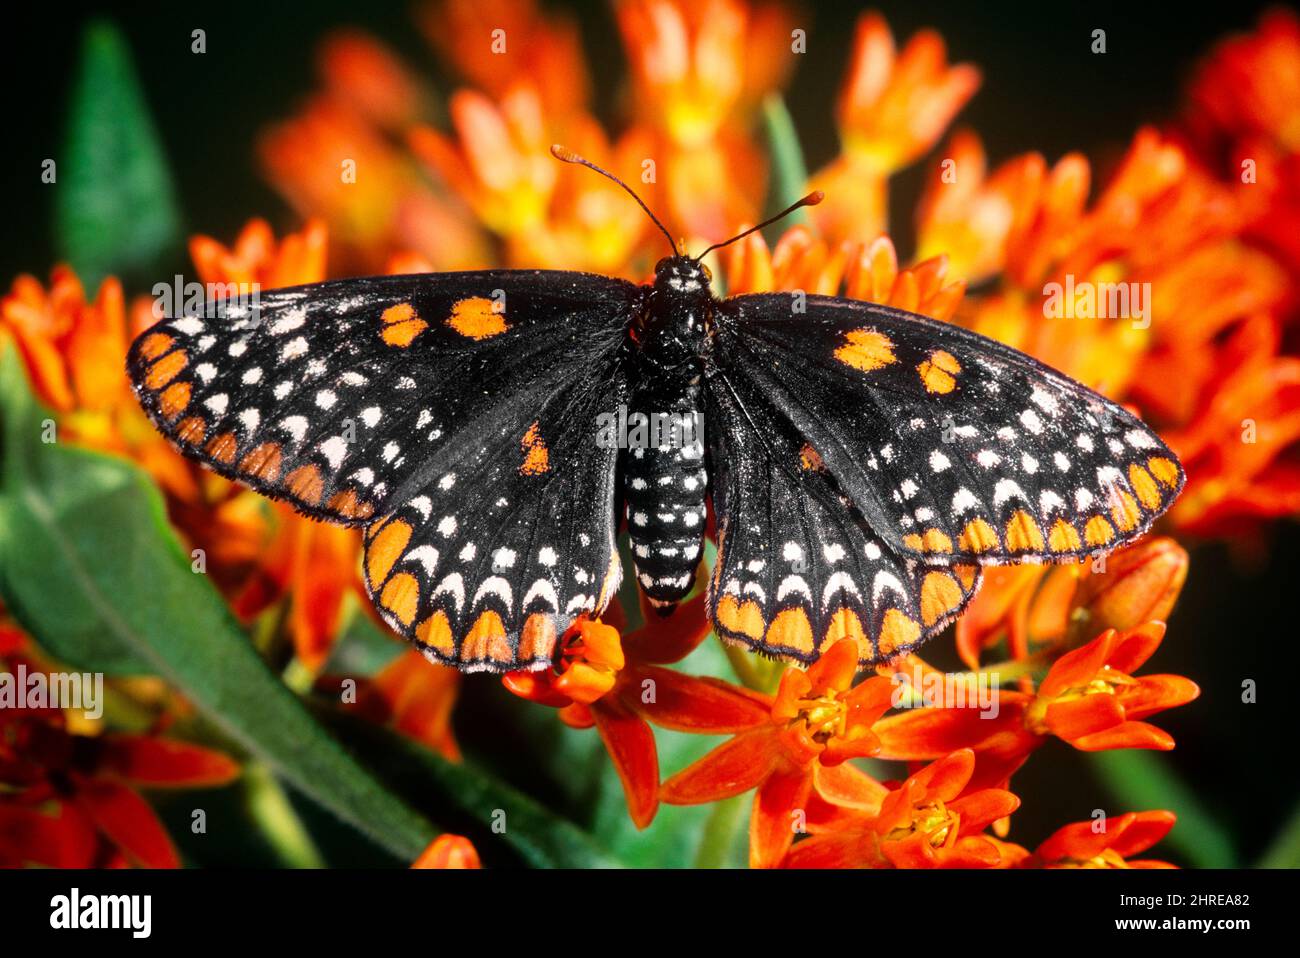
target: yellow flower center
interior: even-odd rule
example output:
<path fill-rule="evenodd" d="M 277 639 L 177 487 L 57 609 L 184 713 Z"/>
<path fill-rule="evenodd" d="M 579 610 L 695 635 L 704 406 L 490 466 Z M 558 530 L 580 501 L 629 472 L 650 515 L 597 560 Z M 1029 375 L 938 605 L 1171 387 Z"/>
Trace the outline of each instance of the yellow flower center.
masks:
<path fill-rule="evenodd" d="M 1065 859 L 1055 865 L 1060 868 L 1083 869 L 1128 869 L 1132 867 L 1117 853 L 1110 849 L 1106 849 L 1100 854 L 1088 860 Z"/>
<path fill-rule="evenodd" d="M 1118 688 L 1133 686 L 1137 682 L 1131 676 L 1113 669 L 1109 665 L 1105 665 L 1085 684 L 1068 688 L 1054 696 L 1037 696 L 1026 712 L 1025 725 L 1028 730 L 1037 734 L 1049 734 L 1046 722 L 1046 712 L 1052 704 L 1077 700 L 1089 695 L 1098 694 L 1117 694 Z"/>
<path fill-rule="evenodd" d="M 832 738 L 845 735 L 848 713 L 844 703 L 833 693 L 813 699 L 802 699 L 797 702 L 799 710 L 795 720 L 804 720 L 811 738 L 823 745 Z"/>
<path fill-rule="evenodd" d="M 887 840 L 897 841 L 918 833 L 924 835 L 932 847 L 939 848 L 943 847 L 956 839 L 960 823 L 960 816 L 947 809 L 942 800 L 930 804 L 918 806 L 914 812 L 914 817 L 910 827 L 898 828 L 893 830 L 886 836 Z"/>

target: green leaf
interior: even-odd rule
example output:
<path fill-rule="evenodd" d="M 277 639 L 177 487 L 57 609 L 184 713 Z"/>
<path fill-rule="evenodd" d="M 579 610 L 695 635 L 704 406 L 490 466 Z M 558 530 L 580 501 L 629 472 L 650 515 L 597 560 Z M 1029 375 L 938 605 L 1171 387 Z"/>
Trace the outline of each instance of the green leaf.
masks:
<path fill-rule="evenodd" d="M 1297 807 L 1293 812 L 1258 863 L 1259 868 L 1293 869 L 1300 868 L 1300 807 Z"/>
<path fill-rule="evenodd" d="M 1189 786 L 1173 771 L 1158 753 L 1140 750 L 1117 750 L 1087 754 L 1096 777 L 1122 806 L 1122 812 L 1166 809 L 1177 814 L 1178 822 L 1162 845 L 1176 850 L 1194 866 L 1204 868 L 1237 868 L 1237 855 L 1230 837 Z"/>
<path fill-rule="evenodd" d="M 159 674 L 190 700 L 226 735 L 269 765 L 278 775 L 400 858 L 412 861 L 435 835 L 430 824 L 378 784 L 309 714 L 300 701 L 269 671 L 206 576 L 192 572 L 189 558 L 166 520 L 161 496 L 144 473 L 125 461 L 57 443 L 42 443 L 42 415 L 32 398 L 14 350 L 6 348 L 0 360 L 0 592 L 11 611 L 43 647 L 74 667 L 114 674 Z"/>
<path fill-rule="evenodd" d="M 764 100 L 762 108 L 763 123 L 773 164 L 773 175 L 769 195 L 769 209 L 775 213 L 804 195 L 809 177 L 795 125 L 783 99 L 779 94 L 771 94 Z M 807 224 L 809 220 L 806 209 L 799 209 L 785 218 L 783 228 L 798 224 Z"/>
<path fill-rule="evenodd" d="M 576 825 L 546 809 L 531 798 L 470 765 L 454 763 L 391 730 L 365 722 L 335 707 L 317 706 L 317 713 L 345 742 L 367 755 L 373 772 L 391 788 L 411 798 L 415 805 L 446 830 L 467 834 L 482 853 L 496 843 L 505 843 L 524 863 L 536 867 L 575 868 L 615 868 L 623 865 Z"/>
<path fill-rule="evenodd" d="M 89 24 L 84 33 L 78 76 L 73 87 L 64 151 L 57 168 L 55 203 L 56 243 L 62 257 L 69 260 L 90 291 L 109 273 L 136 273 L 157 262 L 160 256 L 176 246 L 181 231 L 173 184 L 124 38 L 114 25 L 98 20 Z"/>

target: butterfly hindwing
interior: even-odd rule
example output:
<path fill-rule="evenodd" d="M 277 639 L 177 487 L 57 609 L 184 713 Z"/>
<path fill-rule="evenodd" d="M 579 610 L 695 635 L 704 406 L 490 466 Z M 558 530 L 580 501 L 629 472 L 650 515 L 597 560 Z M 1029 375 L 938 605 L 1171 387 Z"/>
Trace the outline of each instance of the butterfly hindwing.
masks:
<path fill-rule="evenodd" d="M 718 305 L 715 361 L 728 377 L 749 382 L 809 444 L 879 538 L 894 551 L 933 563 L 970 562 L 1068 561 L 1110 550 L 1140 536 L 1173 501 L 1184 483 L 1180 465 L 1156 434 L 1123 408 L 1031 358 L 961 327 L 878 305 L 833 297 L 764 294 L 735 297 Z"/>
<path fill-rule="evenodd" d="M 218 304 L 203 315 L 164 319 L 137 338 L 128 355 L 128 371 L 142 404 L 158 428 L 188 455 L 270 497 L 286 499 L 311 517 L 361 525 L 383 514 L 440 467 L 433 458 L 453 459 L 475 445 L 475 429 L 519 421 L 574 377 L 585 375 L 585 365 L 619 347 L 639 288 L 623 281 L 588 274 L 550 271 L 482 271 L 342 280 L 263 293 L 258 304 Z"/>
<path fill-rule="evenodd" d="M 709 609 L 718 632 L 728 640 L 788 660 L 811 664 L 837 639 L 856 638 L 861 666 L 874 666 L 913 649 L 945 626 L 965 606 L 979 584 L 977 566 L 931 567 L 899 554 L 874 532 L 840 490 L 815 453 L 750 383 L 714 368 L 706 378 L 715 506 L 718 518 L 719 551 L 710 586 Z"/>
<path fill-rule="evenodd" d="M 413 641 L 428 659 L 470 671 L 507 671 L 542 668 L 551 662 L 556 640 L 579 614 L 599 615 L 618 587 L 620 570 L 615 543 L 615 472 L 617 449 L 593 442 L 593 424 L 627 399 L 626 375 L 616 355 L 594 364 L 534 411 L 536 418 L 525 427 L 484 425 L 481 445 L 430 479 L 366 532 L 365 581 L 375 603 L 390 626 Z"/>

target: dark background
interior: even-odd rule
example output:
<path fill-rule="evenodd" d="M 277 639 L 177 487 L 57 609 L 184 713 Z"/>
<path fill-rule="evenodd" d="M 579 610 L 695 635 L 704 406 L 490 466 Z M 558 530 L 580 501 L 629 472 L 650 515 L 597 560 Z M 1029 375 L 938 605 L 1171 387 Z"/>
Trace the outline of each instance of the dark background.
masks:
<path fill-rule="evenodd" d="M 291 113 L 316 83 L 313 60 L 318 40 L 334 27 L 358 25 L 400 51 L 440 92 L 448 92 L 453 82 L 433 59 L 403 4 L 322 1 L 309 6 L 228 0 L 216 6 L 44 4 L 40 10 L 8 11 L 0 43 L 0 74 L 5 134 L 0 152 L 6 227 L 0 246 L 0 285 L 22 270 L 45 277 L 52 262 L 51 191 L 38 180 L 42 159 L 61 156 L 64 106 L 86 17 L 107 12 L 124 28 L 177 183 L 187 228 L 229 241 L 249 217 L 262 214 L 281 227 L 296 219 L 258 176 L 250 144 L 260 128 Z M 1070 150 L 1083 150 L 1103 172 L 1139 125 L 1170 120 L 1183 107 L 1183 87 L 1194 62 L 1223 34 L 1252 26 L 1264 4 L 1245 0 L 1182 11 L 1168 4 L 878 3 L 900 43 L 920 26 L 937 27 L 949 44 L 950 60 L 975 62 L 984 71 L 983 87 L 957 121 L 979 131 L 994 163 L 1025 150 L 1041 150 L 1051 161 Z M 1189 675 L 1203 687 L 1199 701 L 1156 718 L 1180 743 L 1163 759 L 1231 835 L 1239 863 L 1251 864 L 1291 817 L 1300 788 L 1294 741 L 1297 723 L 1289 681 L 1300 673 L 1294 607 L 1300 536 L 1287 524 L 1265 541 L 1195 546 L 1188 585 L 1172 619 L 1170 636 L 1147 670 Z M 810 52 L 799 58 L 788 100 L 812 169 L 836 151 L 831 108 L 848 59 L 856 5 L 805 5 Z M 1016 819 L 1016 840 L 1032 844 L 1060 823 L 1083 819 L 1112 802 L 1080 756 L 1061 746 L 1037 755 L 1013 784 L 1029 800 Z M 600 117 L 617 127 L 627 75 L 610 9 L 601 3 L 569 4 L 581 20 Z M 893 232 L 903 251 L 911 247 L 910 213 L 922 175 L 916 167 L 895 180 Z M 492 683 L 471 683 L 465 707 L 502 692 Z M 190 55 L 190 30 L 207 29 L 207 55 Z M 1108 53 L 1090 53 L 1091 30 L 1106 29 Z M 1241 682 L 1257 681 L 1259 704 L 1241 704 Z"/>

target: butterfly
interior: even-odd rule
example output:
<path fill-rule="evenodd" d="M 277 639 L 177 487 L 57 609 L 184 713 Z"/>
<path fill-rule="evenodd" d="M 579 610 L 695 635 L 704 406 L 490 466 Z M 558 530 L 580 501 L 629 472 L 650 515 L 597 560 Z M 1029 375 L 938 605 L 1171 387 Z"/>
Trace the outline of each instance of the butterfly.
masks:
<path fill-rule="evenodd" d="M 1124 408 L 1020 352 L 955 325 L 872 303 L 796 292 L 714 297 L 704 253 L 689 258 L 631 188 L 580 156 L 555 146 L 557 158 L 587 166 L 623 185 L 665 235 L 674 251 L 657 264 L 652 285 L 571 271 L 491 270 L 341 280 L 270 291 L 253 310 L 238 304 L 163 320 L 141 334 L 129 350 L 128 371 L 144 410 L 184 454 L 311 517 L 364 528 L 364 583 L 384 619 L 432 660 L 469 671 L 535 670 L 550 667 L 566 628 L 605 609 L 622 581 L 617 536 L 625 523 L 638 586 L 665 615 L 695 586 L 712 507 L 718 551 L 707 586 L 707 612 L 723 640 L 806 665 L 841 638 L 856 639 L 861 667 L 876 666 L 914 649 L 962 612 L 988 564 L 1079 561 L 1141 537 L 1182 490 L 1184 470 L 1158 436 Z M 822 197 L 813 193 L 754 230 Z"/>

